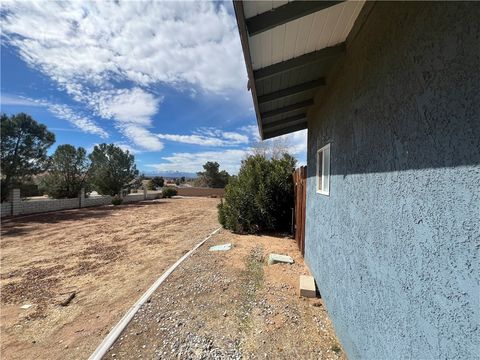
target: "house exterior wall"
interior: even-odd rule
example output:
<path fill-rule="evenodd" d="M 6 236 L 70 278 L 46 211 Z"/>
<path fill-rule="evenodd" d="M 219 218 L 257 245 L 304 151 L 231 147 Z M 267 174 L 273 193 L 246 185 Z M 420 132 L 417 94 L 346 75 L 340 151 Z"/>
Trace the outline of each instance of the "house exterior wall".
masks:
<path fill-rule="evenodd" d="M 480 37 L 480 7 L 478 3 L 394 3 L 378 2 L 373 7 L 363 26 L 348 46 L 345 58 L 331 79 L 327 79 L 328 87 L 309 118 L 306 241 L 305 258 L 315 278 L 340 340 L 350 359 L 468 359 L 477 358 L 480 350 L 480 288 L 479 283 L 480 219 Z M 331 143 L 330 197 L 316 193 L 316 150 Z"/>

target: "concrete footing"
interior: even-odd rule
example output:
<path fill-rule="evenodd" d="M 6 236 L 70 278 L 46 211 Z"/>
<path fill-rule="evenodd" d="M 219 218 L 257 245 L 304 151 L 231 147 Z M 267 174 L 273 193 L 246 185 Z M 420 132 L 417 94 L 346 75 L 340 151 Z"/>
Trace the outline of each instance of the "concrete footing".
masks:
<path fill-rule="evenodd" d="M 314 298 L 316 297 L 316 287 L 314 278 L 312 276 L 300 275 L 299 283 L 300 295 L 301 296 L 303 297 Z"/>

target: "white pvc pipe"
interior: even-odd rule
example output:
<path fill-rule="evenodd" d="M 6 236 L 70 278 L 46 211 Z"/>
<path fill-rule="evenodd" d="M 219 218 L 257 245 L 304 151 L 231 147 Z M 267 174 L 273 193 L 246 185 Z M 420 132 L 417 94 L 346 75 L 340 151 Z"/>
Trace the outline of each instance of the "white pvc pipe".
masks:
<path fill-rule="evenodd" d="M 155 282 L 142 296 L 128 311 L 119 322 L 114 326 L 106 337 L 89 358 L 89 360 L 100 360 L 108 351 L 140 308 L 172 272 L 186 259 L 217 232 L 222 228 L 220 227 L 211 233 L 203 240 L 196 245 L 189 252 L 184 255 L 155 281 Z"/>

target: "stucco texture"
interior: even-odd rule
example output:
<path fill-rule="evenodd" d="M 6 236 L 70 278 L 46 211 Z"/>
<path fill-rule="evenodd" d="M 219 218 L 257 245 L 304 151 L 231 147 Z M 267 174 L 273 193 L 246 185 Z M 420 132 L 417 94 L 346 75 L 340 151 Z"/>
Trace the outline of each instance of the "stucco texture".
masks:
<path fill-rule="evenodd" d="M 334 324 L 338 336 L 349 359 L 478 359 L 480 352 L 480 287 L 479 283 L 480 217 L 480 3 L 394 3 L 378 2 L 373 6 L 363 26 L 347 46 L 346 55 L 316 102 L 320 105 L 309 114 L 306 240 L 306 258 Z M 316 193 L 316 150 L 331 143 L 331 170 L 330 197 Z"/>

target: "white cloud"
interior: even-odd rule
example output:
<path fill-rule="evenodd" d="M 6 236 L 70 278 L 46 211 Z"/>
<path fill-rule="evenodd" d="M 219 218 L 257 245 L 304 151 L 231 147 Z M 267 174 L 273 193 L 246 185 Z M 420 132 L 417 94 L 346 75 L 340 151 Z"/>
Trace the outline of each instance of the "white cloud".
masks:
<path fill-rule="evenodd" d="M 163 134 L 156 134 L 159 138 L 171 141 L 202 146 L 234 146 L 249 143 L 249 139 L 246 135 L 235 132 L 228 132 L 217 129 L 208 128 L 206 129 L 198 129 L 191 135 Z"/>
<path fill-rule="evenodd" d="M 215 4 L 211 2 L 181 2 L 137 1 L 47 2 L 3 1 L 1 6 L 5 9 L 2 27 L 4 35 L 9 42 L 18 48 L 22 57 L 30 64 L 41 69 L 62 85 L 85 82 L 91 84 L 109 83 L 112 78 L 126 80 L 145 86 L 160 82 L 181 87 L 185 86 L 218 93 L 245 88 L 246 74 L 235 19 L 227 10 L 224 4 Z"/>
<path fill-rule="evenodd" d="M 144 91 L 137 87 L 132 89 L 123 89 L 102 91 L 97 93 L 92 94 L 90 102 L 93 107 L 97 109 L 99 115 L 105 118 L 112 118 L 121 123 L 134 123 L 138 125 L 148 126 L 151 125 L 151 118 L 158 110 L 158 106 L 162 99 L 156 98 L 151 94 Z"/>
<path fill-rule="evenodd" d="M 153 134 L 148 130 L 141 126 L 138 126 L 134 124 L 119 124 L 117 126 L 127 138 L 134 142 L 138 146 L 145 150 L 150 151 L 159 151 L 163 149 L 163 143 Z"/>
<path fill-rule="evenodd" d="M 304 156 L 306 154 L 307 146 L 307 129 L 284 135 L 274 138 L 262 141 L 264 147 L 274 146 L 275 143 L 282 143 L 288 150 L 291 154 Z M 239 130 L 249 134 L 250 141 L 253 143 L 257 143 L 261 141 L 257 125 L 249 125 L 247 126 L 242 126 Z"/>
<path fill-rule="evenodd" d="M 162 83 L 181 89 L 188 89 L 192 97 L 201 91 L 224 95 L 233 94 L 247 95 L 245 88 L 246 74 L 234 16 L 229 14 L 224 4 L 200 2 L 119 1 L 63 2 L 2 1 L 2 39 L 17 48 L 21 57 L 32 67 L 40 70 L 55 81 L 75 99 L 88 105 L 96 114 L 115 121 L 117 127 L 130 141 L 146 150 L 158 151 L 163 145 L 148 129 L 162 99 L 151 95 L 146 89 L 155 84 Z M 133 84 L 131 88 L 114 89 L 119 84 Z"/>
<path fill-rule="evenodd" d="M 132 142 L 137 146 L 148 151 L 159 151 L 163 149 L 163 143 L 151 132 L 147 128 L 152 125 L 152 118 L 158 110 L 162 98 L 157 98 L 141 89 L 137 87 L 132 89 L 105 90 L 92 94 L 89 98 L 90 105 L 95 111 L 101 117 L 115 120 L 117 128 Z"/>
<path fill-rule="evenodd" d="M 162 157 L 163 162 L 155 164 L 146 165 L 160 172 L 180 171 L 183 172 L 196 172 L 201 171 L 203 165 L 208 161 L 215 161 L 219 163 L 221 169 L 225 169 L 232 174 L 238 173 L 242 160 L 254 151 L 249 146 L 242 149 L 227 149 L 223 151 L 207 151 L 195 153 L 186 152 L 180 153 L 175 153 L 170 156 Z M 285 135 L 274 139 L 270 139 L 262 142 L 261 145 L 266 149 L 267 155 L 271 152 L 272 148 L 278 145 L 288 150 L 291 154 L 295 155 L 299 161 L 298 165 L 304 165 L 307 145 L 307 130 L 303 130 L 295 133 Z M 239 129 L 239 131 L 250 135 L 249 141 L 249 145 L 254 145 L 259 139 L 256 126 L 247 126 Z M 182 142 L 192 141 L 192 143 L 200 142 L 200 135 L 169 135 L 167 136 L 180 141 L 176 137 L 181 137 Z M 212 128 L 200 129 L 200 132 L 212 136 L 210 139 L 215 139 L 215 135 L 221 133 L 221 130 Z M 233 132 L 230 134 L 238 134 Z"/>
<path fill-rule="evenodd" d="M 259 140 L 257 127 L 253 125 L 230 132 L 210 128 L 197 130 L 188 135 L 151 133 L 152 118 L 157 112 L 163 98 L 152 94 L 150 89 L 157 84 L 164 84 L 175 87 L 194 97 L 202 92 L 250 103 L 249 96 L 246 90 L 246 72 L 234 16 L 228 12 L 225 4 L 212 2 L 108 1 L 41 2 L 29 1 L 2 1 L 2 41 L 16 47 L 23 60 L 32 67 L 41 71 L 55 81 L 76 100 L 87 105 L 96 115 L 113 120 L 117 129 L 139 150 L 158 151 L 164 148 L 161 139 L 198 145 L 221 146 L 251 144 Z M 66 108 L 51 108 L 76 126 L 87 132 L 106 137 L 106 132 L 93 121 Z M 289 148 L 293 154 L 303 154 L 306 149 L 306 130 L 284 136 L 290 144 Z M 230 159 L 233 154 L 227 151 L 218 154 L 227 153 Z"/>
<path fill-rule="evenodd" d="M 34 100 L 28 98 L 15 96 L 7 94 L 1 94 L 0 98 L 0 102 L 2 106 L 9 106 L 7 105 L 14 106 L 24 106 L 35 107 L 42 106 L 42 104 Z"/>
<path fill-rule="evenodd" d="M 231 142 L 238 143 L 247 143 L 249 140 L 248 136 L 234 132 L 223 132 L 222 135 L 224 138 L 230 140 Z"/>
<path fill-rule="evenodd" d="M 26 97 L 22 97 L 11 95 L 2 95 L 1 100 L 1 104 L 5 106 L 7 105 L 41 107 L 44 107 L 58 118 L 66 120 L 78 129 L 78 130 L 83 132 L 97 135 L 103 138 L 108 138 L 109 134 L 94 121 L 88 117 L 78 113 L 69 106 L 52 103 L 42 99 L 33 99 Z M 72 131 L 72 129 L 54 128 L 50 130 L 65 131 Z"/>
<path fill-rule="evenodd" d="M 170 141 L 188 144 L 193 144 L 201 146 L 220 146 L 224 145 L 224 141 L 220 139 L 216 138 L 211 138 L 198 135 L 187 135 L 165 134 L 157 134 L 158 138 L 168 140 Z"/>
<path fill-rule="evenodd" d="M 118 142 L 114 144 L 116 145 L 125 151 L 129 151 L 130 153 L 135 155 L 141 153 L 142 153 L 142 151 L 128 144 L 120 142 L 120 143 Z M 137 162 L 141 161 L 139 159 L 135 159 L 136 163 Z"/>
<path fill-rule="evenodd" d="M 68 121 L 73 125 L 84 132 L 93 134 L 98 135 L 103 138 L 108 138 L 108 133 L 100 127 L 92 120 L 87 117 L 80 115 L 75 112 L 69 107 L 65 105 L 53 104 L 45 103 L 48 110 L 58 117 L 64 119 Z"/>
<path fill-rule="evenodd" d="M 252 142 L 259 141 L 260 141 L 260 137 L 259 132 L 257 125 L 248 125 L 240 128 L 240 130 L 248 134 L 248 135 Z"/>
<path fill-rule="evenodd" d="M 156 164 L 148 164 L 147 166 L 161 172 L 179 171 L 182 172 L 196 172 L 201 171 L 203 165 L 208 161 L 217 161 L 220 165 L 220 169 L 228 171 L 231 174 L 236 174 L 240 168 L 241 162 L 248 154 L 248 150 L 229 149 L 224 151 L 210 151 L 194 153 L 173 153 L 171 156 L 163 157 L 164 163 Z"/>
<path fill-rule="evenodd" d="M 305 154 L 307 150 L 307 129 L 299 131 L 289 134 L 280 136 L 278 139 L 282 139 L 286 140 L 289 144 L 289 149 L 291 153 L 296 155 L 301 154 Z"/>

